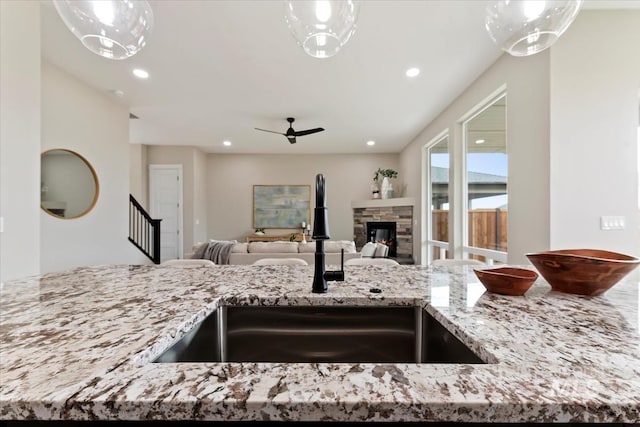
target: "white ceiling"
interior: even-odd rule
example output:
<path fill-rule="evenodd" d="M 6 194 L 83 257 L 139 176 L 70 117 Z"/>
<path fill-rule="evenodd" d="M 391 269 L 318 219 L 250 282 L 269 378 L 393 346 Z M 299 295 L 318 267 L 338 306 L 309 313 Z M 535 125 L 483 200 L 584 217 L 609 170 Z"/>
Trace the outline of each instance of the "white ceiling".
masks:
<path fill-rule="evenodd" d="M 195 145 L 207 152 L 242 153 L 366 153 L 398 152 L 408 143 L 458 95 L 501 55 L 484 29 L 484 1 L 362 1 L 357 30 L 347 45 L 334 58 L 316 59 L 306 55 L 296 43 L 285 24 L 282 1 L 240 1 L 150 0 L 156 23 L 147 45 L 139 54 L 121 62 L 105 59 L 84 48 L 65 26 L 49 0 L 44 0 L 42 11 L 42 50 L 45 59 L 128 107 L 140 120 L 131 120 L 130 142 L 157 145 Z M 296 117 L 295 130 L 324 127 L 325 132 L 298 138 L 298 144 L 290 145 L 284 136 L 256 131 L 256 127 L 286 132 L 288 116 Z M 640 1 L 594 2 L 586 2 L 590 8 L 640 6 Z M 147 81 L 135 79 L 130 71 L 137 66 L 148 70 L 151 76 Z M 404 75 L 407 67 L 421 67 L 421 74 L 412 80 Z M 125 95 L 120 99 L 110 92 L 122 90 Z M 232 147 L 223 147 L 222 140 L 232 140 Z M 373 148 L 364 144 L 371 139 L 377 142 Z"/>

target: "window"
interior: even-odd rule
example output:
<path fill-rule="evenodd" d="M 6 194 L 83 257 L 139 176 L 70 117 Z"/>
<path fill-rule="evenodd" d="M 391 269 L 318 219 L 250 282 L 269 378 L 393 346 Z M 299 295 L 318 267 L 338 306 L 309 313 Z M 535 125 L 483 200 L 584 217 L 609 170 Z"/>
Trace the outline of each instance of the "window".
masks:
<path fill-rule="evenodd" d="M 463 259 L 474 259 L 490 264 L 497 262 L 506 263 L 508 246 L 507 220 L 508 216 L 508 164 L 506 118 L 507 101 L 506 86 L 502 86 L 457 121 L 453 132 L 448 129 L 432 139 L 424 148 L 422 171 L 423 171 L 422 264 L 430 264 L 433 260 L 442 258 Z"/>
<path fill-rule="evenodd" d="M 465 193 L 464 219 L 463 250 L 469 257 L 486 262 L 494 259 L 506 263 L 507 241 L 508 191 L 507 192 L 508 160 L 506 134 L 506 96 L 503 94 L 482 108 L 479 112 L 463 123 L 465 155 Z"/>

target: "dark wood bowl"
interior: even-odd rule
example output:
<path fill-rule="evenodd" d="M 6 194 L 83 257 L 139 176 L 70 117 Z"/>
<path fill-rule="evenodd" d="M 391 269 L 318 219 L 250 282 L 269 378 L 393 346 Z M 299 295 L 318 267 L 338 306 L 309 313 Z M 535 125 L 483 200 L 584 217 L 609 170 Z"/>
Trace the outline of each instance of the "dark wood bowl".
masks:
<path fill-rule="evenodd" d="M 522 268 L 506 267 L 491 269 L 473 269 L 476 275 L 487 291 L 504 295 L 521 296 L 530 288 L 538 277 L 538 274 L 534 271 Z"/>
<path fill-rule="evenodd" d="M 640 259 L 631 256 L 605 250 L 591 249 L 568 249 L 526 254 L 527 257 L 555 291 L 582 295 L 593 296 L 601 295 L 613 286 L 640 264 Z"/>

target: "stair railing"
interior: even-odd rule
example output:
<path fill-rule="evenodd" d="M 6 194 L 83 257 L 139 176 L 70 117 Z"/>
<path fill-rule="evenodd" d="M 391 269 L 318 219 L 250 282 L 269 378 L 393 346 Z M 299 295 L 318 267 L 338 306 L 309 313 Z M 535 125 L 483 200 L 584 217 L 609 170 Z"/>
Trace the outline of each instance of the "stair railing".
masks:
<path fill-rule="evenodd" d="M 156 264 L 160 264 L 160 225 L 161 219 L 153 219 L 133 196 L 130 193 L 129 214 L 129 241 L 146 255 L 150 260 Z"/>

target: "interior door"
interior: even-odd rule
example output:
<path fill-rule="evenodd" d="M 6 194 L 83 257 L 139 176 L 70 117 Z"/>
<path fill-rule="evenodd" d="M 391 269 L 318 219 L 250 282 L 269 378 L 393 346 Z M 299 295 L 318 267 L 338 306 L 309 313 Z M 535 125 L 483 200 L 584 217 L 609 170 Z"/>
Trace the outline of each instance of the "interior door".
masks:
<path fill-rule="evenodd" d="M 161 250 L 160 257 L 161 261 L 172 259 L 182 258 L 183 254 L 182 241 L 182 165 L 149 165 L 149 184 L 151 214 L 152 218 L 161 219 Z"/>

